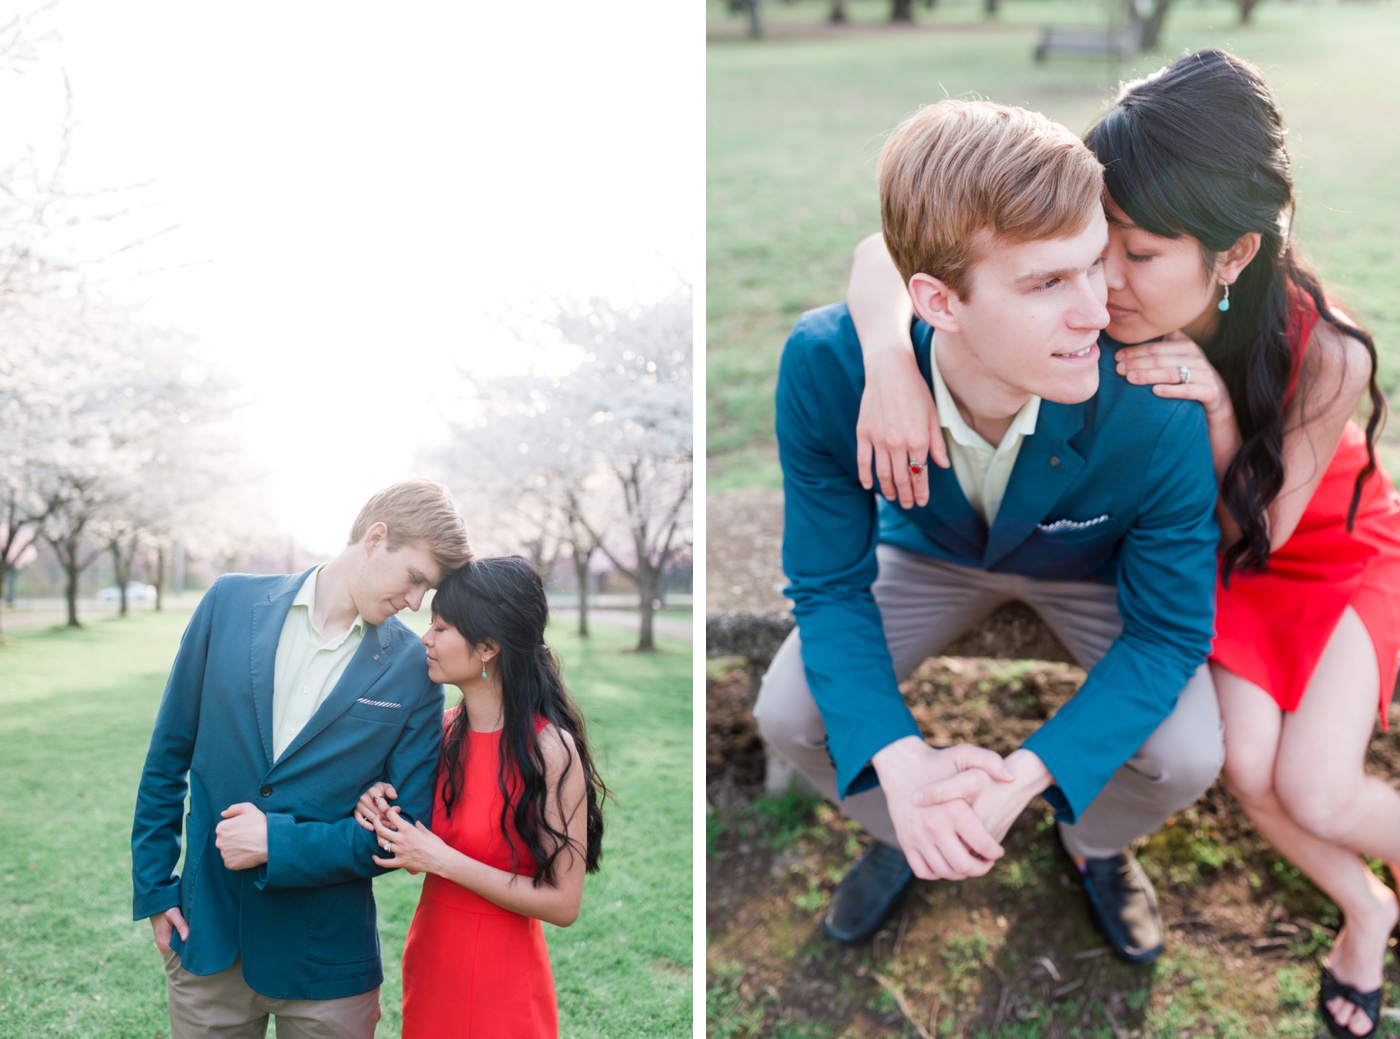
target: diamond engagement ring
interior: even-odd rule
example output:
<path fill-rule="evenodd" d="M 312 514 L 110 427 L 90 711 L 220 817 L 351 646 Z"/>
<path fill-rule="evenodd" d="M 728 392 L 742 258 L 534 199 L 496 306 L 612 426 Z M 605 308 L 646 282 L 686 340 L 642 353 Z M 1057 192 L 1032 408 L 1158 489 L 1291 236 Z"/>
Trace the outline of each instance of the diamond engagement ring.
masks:
<path fill-rule="evenodd" d="M 1190 382 L 1191 378 L 1191 370 L 1186 366 L 1182 365 L 1178 366 L 1179 380 L 1179 384 L 1186 384 Z"/>

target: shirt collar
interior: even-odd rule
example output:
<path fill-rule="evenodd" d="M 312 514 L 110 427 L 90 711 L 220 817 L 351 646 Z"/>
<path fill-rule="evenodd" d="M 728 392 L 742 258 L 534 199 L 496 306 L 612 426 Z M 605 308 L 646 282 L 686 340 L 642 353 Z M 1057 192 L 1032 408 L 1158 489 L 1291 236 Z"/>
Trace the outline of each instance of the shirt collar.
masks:
<path fill-rule="evenodd" d="M 930 364 L 933 380 L 933 395 L 941 426 L 948 430 L 954 441 L 963 446 L 985 448 L 991 445 L 963 419 L 955 401 L 942 376 L 936 360 L 936 333 L 930 348 Z M 1020 437 L 1032 435 L 1036 428 L 1041 398 L 1032 395 L 1014 416 L 1002 443 L 1007 442 L 1007 437 Z"/>

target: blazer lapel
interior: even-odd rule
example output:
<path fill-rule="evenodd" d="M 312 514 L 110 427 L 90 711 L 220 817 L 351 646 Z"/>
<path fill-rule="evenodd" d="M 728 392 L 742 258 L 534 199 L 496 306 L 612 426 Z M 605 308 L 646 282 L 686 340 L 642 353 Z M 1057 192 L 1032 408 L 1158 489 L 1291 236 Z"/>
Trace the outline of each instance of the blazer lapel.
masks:
<path fill-rule="evenodd" d="M 278 759 L 279 764 L 295 753 L 353 705 L 377 681 L 387 672 L 392 662 L 388 633 L 382 624 L 368 627 L 357 650 L 331 692 Z"/>
<path fill-rule="evenodd" d="M 1064 405 L 1042 400 L 1036 432 L 1022 442 L 996 521 L 990 529 L 982 559 L 983 568 L 990 569 L 1026 540 L 1084 468 L 1085 458 L 1069 444 L 1070 439 L 1082 429 L 1088 404 Z"/>
<path fill-rule="evenodd" d="M 268 766 L 273 763 L 273 701 L 276 653 L 282 630 L 292 602 L 305 579 L 313 571 L 309 570 L 300 575 L 292 575 L 264 600 L 254 603 L 252 612 L 250 650 L 250 674 L 258 729 Z"/>
<path fill-rule="evenodd" d="M 982 554 L 987 535 L 987 526 L 966 499 L 953 468 L 943 469 L 928 462 L 930 497 L 927 507 L 912 511 L 919 516 L 919 525 L 925 529 L 937 529 L 939 544 L 969 560 L 976 559 Z M 912 330 L 916 362 L 925 381 L 933 393 L 932 356 L 933 329 L 915 320 Z M 895 505 L 889 505 L 881 498 L 882 507 L 899 516 L 908 516 L 912 513 Z"/>
<path fill-rule="evenodd" d="M 986 524 L 969 503 L 952 468 L 945 469 L 929 465 L 929 504 L 916 512 L 920 513 L 920 524 L 925 530 L 934 529 L 938 531 L 937 541 L 948 550 L 957 552 L 963 559 L 974 560 L 982 555 L 987 536 Z M 908 511 L 896 505 L 881 505 L 898 515 L 909 515 Z"/>

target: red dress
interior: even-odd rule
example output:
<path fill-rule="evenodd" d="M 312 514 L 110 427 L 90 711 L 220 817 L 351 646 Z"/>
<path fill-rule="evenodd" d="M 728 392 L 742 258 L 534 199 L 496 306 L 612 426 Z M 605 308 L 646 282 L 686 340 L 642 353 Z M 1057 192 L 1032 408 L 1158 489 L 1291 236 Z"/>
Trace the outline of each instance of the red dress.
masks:
<path fill-rule="evenodd" d="M 1345 525 L 1357 474 L 1367 463 L 1365 434 L 1354 422 L 1348 421 L 1336 451 L 1289 541 L 1271 553 L 1266 570 L 1255 574 L 1233 574 L 1228 589 L 1217 580 L 1217 633 L 1211 659 L 1270 693 L 1284 711 L 1295 711 L 1326 644 L 1346 608 L 1352 606 L 1365 626 L 1375 649 L 1380 680 L 1378 709 L 1384 726 L 1400 663 L 1400 498 L 1389 476 L 1380 467 L 1364 484 L 1352 531 Z M 1320 317 L 1308 300 L 1291 314 L 1295 345 L 1293 383 L 1300 369 L 1303 351 Z"/>
<path fill-rule="evenodd" d="M 551 967 L 540 921 L 506 910 L 455 883 L 428 874 L 407 937 L 403 959 L 403 1039 L 557 1039 L 557 1007 Z M 469 732 L 464 772 L 450 819 L 442 813 L 441 780 L 431 829 L 450 846 L 484 863 L 505 870 L 512 870 L 510 846 L 499 830 L 503 799 L 497 780 L 501 732 Z M 517 872 L 532 877 L 536 864 L 512 827 L 507 825 L 518 856 Z M 455 709 L 447 711 L 445 724 L 455 715 Z"/>

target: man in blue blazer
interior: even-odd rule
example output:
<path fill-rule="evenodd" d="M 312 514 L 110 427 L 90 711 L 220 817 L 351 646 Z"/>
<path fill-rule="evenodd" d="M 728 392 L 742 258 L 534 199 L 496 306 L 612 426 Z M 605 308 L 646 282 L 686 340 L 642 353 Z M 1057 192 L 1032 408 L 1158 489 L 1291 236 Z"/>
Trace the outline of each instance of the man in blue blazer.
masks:
<path fill-rule="evenodd" d="M 798 626 L 766 674 L 755 712 L 764 739 L 877 839 L 834 894 L 823 925 L 837 940 L 856 941 L 878 930 L 914 877 L 956 879 L 988 872 L 1010 825 L 1038 794 L 1053 806 L 1100 923 L 1120 956 L 1146 963 L 1163 948 L 1155 895 L 1128 846 L 1205 791 L 1224 760 L 1219 714 L 1205 661 L 1213 633 L 1216 492 L 1203 409 L 1126 384 L 1097 340 L 1108 320 L 1101 256 L 1106 244 L 1100 164 L 1069 131 L 1035 114 L 984 102 L 946 101 L 923 109 L 890 135 L 880 165 L 884 236 L 920 319 L 913 329 L 919 372 L 932 388 L 953 458 L 951 469 L 932 469 L 928 505 L 900 510 L 861 486 L 855 435 L 864 379 L 860 344 L 844 305 L 805 313 L 784 348 L 777 394 L 777 432 L 785 482 L 784 566 Z M 928 746 L 896 684 L 919 663 L 1010 599 L 1030 603 L 1089 671 L 1077 695 L 1005 760 L 982 748 Z"/>
<path fill-rule="evenodd" d="M 382 972 L 370 878 L 386 871 L 372 863 L 378 845 L 350 814 L 360 794 L 378 780 L 393 783 L 406 816 L 430 820 L 443 707 L 442 688 L 427 678 L 425 651 L 396 614 L 405 607 L 418 609 L 427 590 L 471 558 L 461 517 L 445 487 L 422 479 L 396 484 L 373 497 L 361 511 L 345 549 L 331 562 L 296 576 L 223 575 L 207 590 L 186 629 L 161 702 L 139 789 L 132 834 L 134 918 L 149 918 L 166 964 L 172 1037 L 262 1036 L 274 1015 L 279 1037 L 374 1036 Z"/>

